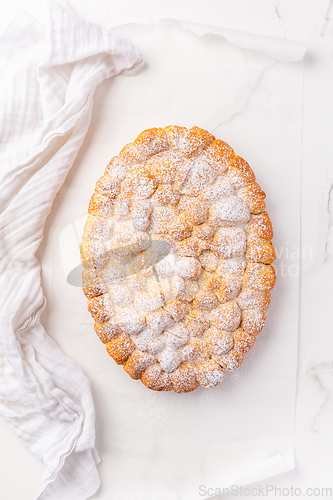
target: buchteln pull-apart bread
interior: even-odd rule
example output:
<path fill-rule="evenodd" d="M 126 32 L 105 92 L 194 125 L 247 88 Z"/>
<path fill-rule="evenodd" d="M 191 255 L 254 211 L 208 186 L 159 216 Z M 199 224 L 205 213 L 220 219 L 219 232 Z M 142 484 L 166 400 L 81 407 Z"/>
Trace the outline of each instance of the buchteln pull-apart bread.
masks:
<path fill-rule="evenodd" d="M 244 159 L 236 155 L 229 145 L 203 129 L 170 126 L 146 130 L 109 162 L 103 176 L 99 179 L 90 202 L 81 249 L 84 293 L 88 299 L 88 308 L 95 321 L 95 330 L 110 355 L 133 379 L 137 379 L 150 389 L 181 392 L 189 392 L 200 386 L 207 388 L 220 384 L 228 371 L 233 371 L 241 365 L 245 355 L 252 347 L 265 322 L 265 313 L 270 303 L 270 293 L 275 283 L 275 272 L 271 265 L 276 256 L 271 241 L 273 234 L 271 222 L 265 209 L 265 194 L 256 181 L 253 171 Z"/>

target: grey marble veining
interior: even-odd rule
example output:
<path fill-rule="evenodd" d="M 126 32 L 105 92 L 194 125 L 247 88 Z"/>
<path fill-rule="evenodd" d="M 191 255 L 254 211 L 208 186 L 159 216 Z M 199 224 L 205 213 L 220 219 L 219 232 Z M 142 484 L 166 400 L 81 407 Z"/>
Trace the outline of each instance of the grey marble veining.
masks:
<path fill-rule="evenodd" d="M 207 24 L 226 24 L 229 28 L 242 29 L 285 38 L 306 39 L 315 36 L 322 40 L 310 46 L 310 58 L 306 61 L 304 121 L 302 195 L 302 248 L 312 249 L 302 257 L 298 375 L 295 430 L 296 466 L 294 470 L 261 482 L 287 488 L 291 484 L 302 487 L 313 486 L 333 486 L 331 479 L 333 443 L 332 419 L 333 415 L 333 366 L 332 279 L 333 275 L 332 250 L 333 239 L 332 220 L 333 153 L 331 143 L 333 95 L 332 57 L 332 24 L 333 0 L 282 0 L 267 2 L 267 0 L 212 1 L 209 5 L 193 0 L 190 9 L 186 3 L 170 0 L 167 6 L 157 5 L 153 0 L 142 2 L 127 0 L 111 6 L 107 0 L 59 0 L 60 4 L 71 13 L 108 27 L 118 20 L 130 21 L 130 16 L 189 18 L 199 22 L 204 19 Z M 0 452 L 0 482 L 7 500 L 28 500 L 36 497 L 43 469 L 42 465 L 25 450 L 4 421 L 0 421 L 0 438 L 6 453 Z M 253 97 L 253 90 L 269 69 L 275 70 L 268 63 L 242 96 L 235 108 L 220 121 L 216 120 L 217 128 L 227 124 L 233 126 L 245 115 Z M 42 17 L 42 2 L 35 0 L 15 1 L 4 2 L 0 7 L 2 30 L 12 16 L 23 8 Z M 148 481 L 150 471 L 161 452 L 162 436 L 156 435 L 146 466 L 142 470 Z M 98 443 L 101 450 L 106 448 L 105 425 L 110 428 L 112 442 L 117 442 L 117 436 L 112 436 L 113 422 L 109 421 L 99 430 Z M 107 392 L 101 392 L 96 399 L 97 410 L 103 412 L 106 406 L 111 409 L 112 402 L 105 400 Z M 167 412 L 167 404 L 161 404 L 153 417 L 162 421 Z M 95 495 L 96 500 L 109 500 L 109 491 L 102 487 L 99 493 Z M 198 472 L 205 478 L 210 471 L 201 464 Z M 96 362 L 94 385 L 101 375 Z M 179 492 L 175 492 L 174 498 L 167 500 L 184 500 Z M 91 324 L 83 325 L 83 334 L 87 334 Z M 20 483 L 15 472 L 20 469 Z M 105 470 L 105 474 L 112 474 L 113 470 Z"/>
<path fill-rule="evenodd" d="M 263 66 L 253 76 L 250 81 L 247 81 L 245 85 L 241 88 L 231 105 L 225 110 L 224 115 L 223 121 L 219 121 L 216 125 L 214 123 L 214 129 L 219 130 L 222 125 L 224 127 L 232 122 L 237 118 L 241 117 L 241 116 L 247 109 L 252 98 L 254 93 L 259 86 L 264 77 L 267 72 L 275 67 L 279 63 L 273 60 L 269 60 L 270 58 L 266 56 L 262 56 L 263 62 Z M 218 120 L 218 117 L 215 119 Z"/>
<path fill-rule="evenodd" d="M 324 36 L 331 19 L 332 10 L 333 6 L 333 0 L 330 0 L 328 5 L 326 13 L 323 21 L 323 25 L 320 34 L 322 36 Z"/>
<path fill-rule="evenodd" d="M 311 426 L 311 430 L 315 432 L 320 432 L 321 427 L 320 424 L 320 420 L 325 412 L 329 412 L 332 411 L 333 403 L 333 361 L 330 363 L 321 363 L 318 365 L 313 366 L 308 369 L 308 373 L 312 380 L 316 386 L 317 390 L 321 393 L 323 400 L 318 410 L 312 420 Z"/>

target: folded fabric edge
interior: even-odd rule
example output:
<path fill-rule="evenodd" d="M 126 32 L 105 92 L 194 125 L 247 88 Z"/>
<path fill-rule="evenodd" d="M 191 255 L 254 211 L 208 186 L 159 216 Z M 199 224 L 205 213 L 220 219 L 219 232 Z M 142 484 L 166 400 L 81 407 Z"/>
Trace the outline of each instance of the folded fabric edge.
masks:
<path fill-rule="evenodd" d="M 127 69 L 127 68 L 124 69 L 120 72 L 126 75 L 134 75 L 140 71 L 145 65 L 145 61 L 143 57 L 141 55 L 141 59 L 136 62 L 132 67 Z"/>
<path fill-rule="evenodd" d="M 35 25 L 37 27 L 45 29 L 38 20 L 26 11 L 22 10 L 16 14 L 13 18 L 8 21 L 8 23 L 0 34 L 0 41 L 3 39 L 9 38 L 13 33 L 17 32 L 18 28 L 24 26 L 28 23 Z"/>
<path fill-rule="evenodd" d="M 101 461 L 95 448 L 79 452 L 72 451 L 63 457 L 62 467 L 55 473 L 49 476 L 47 470 L 44 475 L 40 491 L 36 500 L 52 500 L 55 498 L 61 498 L 61 500 L 86 500 L 96 493 L 100 485 L 100 479 L 96 467 Z M 71 480 L 76 484 L 80 484 L 79 488 L 75 494 L 70 486 Z M 57 486 L 55 490 L 54 486 L 54 482 L 57 478 Z M 67 460 L 66 468 L 63 467 Z M 75 465 L 72 463 L 75 459 Z M 64 474 L 64 469 L 67 472 Z"/>
<path fill-rule="evenodd" d="M 44 480 L 40 494 L 38 498 L 45 500 L 49 500 L 57 498 L 64 500 L 84 500 L 88 498 L 96 492 L 100 483 L 96 467 L 100 460 L 96 451 L 89 449 L 78 451 L 77 446 L 79 435 L 67 449 L 63 454 L 59 462 L 54 469 L 51 466 L 45 471 Z M 42 26 L 33 17 L 25 13 L 20 13 L 9 25 L 6 31 L 6 36 L 15 38 L 15 34 L 16 26 L 20 28 L 16 34 L 17 37 L 25 24 Z M 93 90 L 86 96 L 87 100 L 85 105 L 73 119 L 64 124 L 65 130 L 61 131 L 60 135 L 70 131 L 74 128 L 80 119 L 85 117 L 90 123 L 90 112 L 92 105 L 92 96 L 94 91 Z M 143 63 L 141 56 L 138 52 L 133 50 L 132 57 L 134 63 L 132 67 L 125 69 L 130 74 L 134 74 L 139 70 Z M 80 148 L 82 142 L 78 136 L 72 145 L 72 149 Z M 80 133 L 84 139 L 86 131 L 85 127 L 81 126 Z M 57 170 L 60 170 L 57 180 L 60 180 L 60 174 L 66 169 L 60 166 Z M 46 143 L 40 152 L 40 154 L 48 148 Z M 74 150 L 70 156 L 74 158 L 76 155 Z M 68 169 L 70 168 L 72 161 L 68 161 Z M 124 59 L 130 55 L 125 53 L 123 55 Z M 140 61 L 133 54 L 140 56 Z M 8 214 L 3 214 L 5 221 Z M 23 182 L 23 184 L 17 188 L 25 187 Z M 50 199 L 50 206 L 52 203 L 52 199 Z M 27 441 L 23 436 L 23 441 Z"/>

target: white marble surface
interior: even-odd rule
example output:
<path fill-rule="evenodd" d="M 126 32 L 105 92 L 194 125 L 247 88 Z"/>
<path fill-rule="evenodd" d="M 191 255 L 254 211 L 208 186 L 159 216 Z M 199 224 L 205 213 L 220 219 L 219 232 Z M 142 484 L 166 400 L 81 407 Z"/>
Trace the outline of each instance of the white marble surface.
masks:
<path fill-rule="evenodd" d="M 266 49 L 266 40 L 258 39 L 255 51 L 236 46 L 218 37 L 199 38 L 181 27 L 178 22 L 168 20 L 144 25 L 126 25 L 114 30 L 132 39 L 147 61 L 146 69 L 133 78 L 121 77 L 102 85 L 95 97 L 97 104 L 85 144 L 62 191 L 62 199 L 53 206 L 52 220 L 47 223 L 42 260 L 47 307 L 41 320 L 47 331 L 84 370 L 92 382 L 95 401 L 100 401 L 96 421 L 98 441 L 102 442 L 100 471 L 103 486 L 95 498 L 102 500 L 109 495 L 116 500 L 130 497 L 134 500 L 141 500 L 147 497 L 189 500 L 197 496 L 199 484 L 227 486 L 266 477 L 293 467 L 293 428 L 296 375 L 298 316 L 298 270 L 302 104 L 302 62 L 284 63 L 258 51 Z M 92 187 L 102 172 L 109 156 L 113 156 L 126 142 L 141 130 L 156 124 L 163 125 L 179 123 L 189 126 L 198 123 L 229 143 L 251 162 L 259 182 L 267 194 L 268 209 L 274 223 L 274 240 L 279 256 L 276 262 L 279 277 L 266 327 L 240 370 L 218 387 L 208 391 L 200 389 L 182 398 L 175 394 L 153 393 L 132 380 L 110 360 L 93 334 L 93 323 L 86 310 L 86 301 L 81 292 L 65 284 L 58 249 L 60 231 L 72 221 L 74 214 L 85 214 Z M 284 254 L 296 250 L 291 260 Z M 114 421 L 113 431 L 106 423 Z M 73 247 L 78 253 L 79 240 Z M 248 45 L 243 35 L 241 42 Z M 128 474 L 133 480 L 128 484 Z"/>
<path fill-rule="evenodd" d="M 333 51 L 333 13 L 331 21 L 332 1 L 291 1 L 238 0 L 233 2 L 216 0 L 184 2 L 169 1 L 162 6 L 152 1 L 123 1 L 121 5 L 113 5 L 105 0 L 91 1 L 59 1 L 69 12 L 106 27 L 136 20 L 146 22 L 161 18 L 179 18 L 209 24 L 219 24 L 230 28 L 268 35 L 310 41 L 305 63 L 303 134 L 303 165 L 301 191 L 301 249 L 307 249 L 302 255 L 300 307 L 300 321 L 295 429 L 295 468 L 283 474 L 260 481 L 260 486 L 272 485 L 281 488 L 289 488 L 289 496 L 293 496 L 291 488 L 302 488 L 302 495 L 309 488 L 332 488 L 331 495 L 315 495 L 321 498 L 333 498 L 333 483 L 331 471 L 333 464 L 332 398 L 333 384 L 333 371 L 330 305 L 330 279 L 332 275 L 332 195 L 333 170 L 331 156 L 331 140 L 333 99 L 331 92 L 333 81 L 332 57 Z M 37 496 L 43 467 L 21 444 L 2 419 L 0 425 L 0 437 L 2 444 L 0 455 L 0 475 L 1 497 L 11 500 L 31 499 Z M 0 29 L 17 12 L 24 8 L 42 20 L 45 4 L 42 0 L 11 1 L 0 7 Z M 111 498 L 109 492 L 102 488 L 94 497 L 105 500 Z M 209 490 L 206 495 L 199 495 L 199 490 L 193 498 L 209 498 L 214 490 Z M 99 399 L 96 403 L 97 412 L 104 403 Z M 206 486 L 216 488 L 220 485 L 213 483 Z M 104 442 L 99 442 L 102 453 Z M 44 252 L 48 249 L 45 243 Z"/>

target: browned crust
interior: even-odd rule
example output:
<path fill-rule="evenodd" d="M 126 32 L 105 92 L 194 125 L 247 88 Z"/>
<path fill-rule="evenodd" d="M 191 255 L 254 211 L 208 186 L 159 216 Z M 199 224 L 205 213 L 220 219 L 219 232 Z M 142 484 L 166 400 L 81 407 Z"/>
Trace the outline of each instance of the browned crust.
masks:
<path fill-rule="evenodd" d="M 98 181 L 88 209 L 90 216 L 87 221 L 81 251 L 83 267 L 83 290 L 88 300 L 88 308 L 95 321 L 95 330 L 110 356 L 135 380 L 141 380 L 146 387 L 159 391 L 191 392 L 200 386 L 207 388 L 218 385 L 229 371 L 235 371 L 242 363 L 245 355 L 252 347 L 265 322 L 265 313 L 270 303 L 270 292 L 274 286 L 276 277 L 272 264 L 275 259 L 275 251 L 271 241 L 273 234 L 272 224 L 265 208 L 265 194 L 256 181 L 255 175 L 248 163 L 234 152 L 228 144 L 203 129 L 171 126 L 145 130 L 131 143 L 126 145 L 109 163 L 104 174 Z M 137 198 L 141 201 L 130 209 L 135 221 L 135 228 L 144 231 L 151 223 L 157 239 L 166 239 L 183 259 L 197 259 L 203 269 L 194 266 L 182 275 L 185 288 L 196 282 L 200 287 L 192 293 L 179 289 L 177 297 L 159 309 L 164 314 L 147 311 L 145 318 L 138 317 L 135 324 L 127 324 L 128 319 L 125 313 L 121 320 L 117 319 L 119 306 L 114 304 L 101 273 L 110 258 L 102 238 L 112 230 L 108 222 L 115 214 L 126 213 L 126 200 Z M 221 259 L 237 258 L 239 254 L 229 254 L 227 247 L 221 252 L 222 243 L 227 245 L 226 237 L 213 226 L 216 222 L 210 211 L 207 195 L 197 188 L 186 188 L 190 169 L 195 167 L 196 158 L 200 156 L 206 163 L 207 175 L 213 177 L 219 175 L 229 182 L 250 213 L 250 218 L 244 230 L 246 241 L 246 271 L 233 275 L 218 274 L 218 264 Z M 176 322 L 183 326 L 190 335 L 184 346 L 178 337 L 180 363 L 171 373 L 164 371 L 155 355 L 137 347 L 131 334 L 137 335 L 143 328 L 169 328 Z M 145 280 L 133 280 L 134 289 L 144 295 Z M 160 215 L 152 215 L 146 202 L 152 199 Z M 227 218 L 216 221 L 228 227 Z"/>

